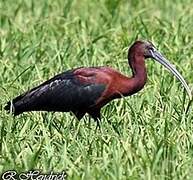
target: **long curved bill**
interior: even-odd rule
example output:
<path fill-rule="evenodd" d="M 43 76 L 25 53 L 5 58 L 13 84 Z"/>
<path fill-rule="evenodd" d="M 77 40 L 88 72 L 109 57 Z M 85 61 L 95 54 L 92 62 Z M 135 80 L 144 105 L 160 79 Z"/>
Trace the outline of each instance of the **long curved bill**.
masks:
<path fill-rule="evenodd" d="M 170 71 L 171 71 L 182 84 L 186 90 L 188 94 L 190 99 L 192 99 L 192 93 L 189 87 L 186 82 L 182 76 L 175 68 L 172 64 L 170 64 L 168 60 L 162 56 L 163 55 L 154 48 L 153 50 L 150 50 L 153 58 L 154 59 L 157 61 Z"/>

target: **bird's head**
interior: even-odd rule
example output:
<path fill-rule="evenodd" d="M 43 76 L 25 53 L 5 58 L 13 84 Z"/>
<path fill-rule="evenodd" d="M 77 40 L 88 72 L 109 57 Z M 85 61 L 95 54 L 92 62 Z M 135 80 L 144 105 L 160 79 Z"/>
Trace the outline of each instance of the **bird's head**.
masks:
<path fill-rule="evenodd" d="M 136 40 L 132 46 L 131 46 L 129 50 L 129 54 L 133 54 L 132 53 L 139 55 L 137 56 L 143 56 L 145 59 L 150 58 L 154 58 L 152 53 L 154 52 L 158 52 L 152 42 L 148 41 L 140 40 L 137 41 Z"/>
<path fill-rule="evenodd" d="M 136 41 L 131 47 L 129 50 L 129 56 L 134 53 L 131 52 L 133 52 L 138 56 L 143 56 L 145 59 L 150 58 L 151 58 L 163 65 L 166 68 L 180 81 L 186 90 L 191 100 L 192 98 L 192 93 L 189 87 L 186 82 L 182 76 L 170 62 L 160 53 L 152 43 L 148 41 L 144 41 L 140 40 L 141 41 Z"/>

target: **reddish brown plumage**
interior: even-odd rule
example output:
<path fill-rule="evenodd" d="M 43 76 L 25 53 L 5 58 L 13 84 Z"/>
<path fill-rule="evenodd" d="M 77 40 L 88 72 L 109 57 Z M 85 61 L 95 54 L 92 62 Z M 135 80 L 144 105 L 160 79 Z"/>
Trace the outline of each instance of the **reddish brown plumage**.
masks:
<path fill-rule="evenodd" d="M 56 111 L 65 112 L 70 111 L 74 113 L 78 119 L 81 119 L 84 115 L 86 113 L 90 114 L 98 123 L 100 119 L 100 109 L 106 104 L 112 100 L 116 98 L 120 98 L 123 96 L 128 96 L 133 94 L 137 92 L 143 88 L 146 82 L 147 78 L 146 70 L 145 65 L 145 58 L 153 58 L 162 64 L 174 73 L 177 77 L 183 84 L 187 91 L 191 94 L 189 89 L 185 81 L 179 73 L 167 61 L 155 48 L 150 42 L 140 41 L 136 41 L 130 48 L 128 54 L 128 63 L 132 71 L 132 76 L 128 77 L 113 69 L 109 67 L 105 67 L 79 68 L 67 71 L 56 76 L 36 87 L 17 97 L 11 101 L 6 105 L 5 109 L 13 111 L 14 115 L 17 115 L 29 111 Z"/>
<path fill-rule="evenodd" d="M 143 88 L 146 82 L 147 77 L 145 65 L 145 58 L 146 57 L 142 56 L 144 50 L 142 46 L 141 41 L 137 41 L 130 49 L 128 56 L 129 64 L 132 69 L 134 75 L 130 78 L 122 74 L 116 70 L 112 68 L 108 67 L 88 68 L 83 68 L 77 69 L 74 73 L 79 80 L 83 83 L 86 82 L 100 84 L 105 84 L 106 86 L 105 90 L 97 100 L 95 105 L 94 108 L 100 108 L 102 107 L 110 101 L 116 98 L 120 98 L 123 96 L 128 96 L 133 94 L 137 92 Z"/>

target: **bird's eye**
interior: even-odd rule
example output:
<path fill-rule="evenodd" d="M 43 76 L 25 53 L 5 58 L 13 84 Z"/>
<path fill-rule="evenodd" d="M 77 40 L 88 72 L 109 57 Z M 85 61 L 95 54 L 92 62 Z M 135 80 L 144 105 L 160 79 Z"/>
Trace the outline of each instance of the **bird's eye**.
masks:
<path fill-rule="evenodd" d="M 149 50 L 151 50 L 153 52 L 156 50 L 152 47 L 150 47 Z"/>

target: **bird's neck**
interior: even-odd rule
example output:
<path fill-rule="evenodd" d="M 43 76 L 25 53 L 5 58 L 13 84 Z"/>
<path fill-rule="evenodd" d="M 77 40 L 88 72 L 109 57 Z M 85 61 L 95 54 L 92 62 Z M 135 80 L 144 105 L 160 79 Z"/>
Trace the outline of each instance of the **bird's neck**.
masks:
<path fill-rule="evenodd" d="M 136 93 L 137 92 L 143 88 L 147 80 L 147 74 L 145 65 L 145 61 L 144 56 L 143 56 L 139 54 L 131 54 L 129 57 L 129 64 L 132 70 L 132 79 L 131 77 L 130 82 L 132 85 L 132 94 Z"/>

